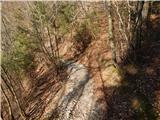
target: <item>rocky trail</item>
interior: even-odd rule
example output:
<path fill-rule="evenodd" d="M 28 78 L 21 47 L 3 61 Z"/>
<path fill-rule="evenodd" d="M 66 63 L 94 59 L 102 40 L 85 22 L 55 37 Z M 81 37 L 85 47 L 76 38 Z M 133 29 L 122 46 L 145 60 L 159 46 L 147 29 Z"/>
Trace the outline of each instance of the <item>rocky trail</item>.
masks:
<path fill-rule="evenodd" d="M 96 103 L 95 88 L 94 90 L 95 83 L 94 85 L 93 80 L 90 76 L 90 74 L 85 66 L 81 64 L 70 62 L 66 62 L 65 65 L 67 68 L 68 77 L 64 81 L 63 85 L 62 85 L 60 90 L 56 93 L 56 97 L 54 91 L 57 86 L 55 83 L 54 87 L 50 87 L 46 85 L 44 85 L 45 83 L 37 88 L 35 89 L 39 91 L 42 89 L 43 91 L 43 96 L 42 94 L 40 98 L 40 95 L 35 98 L 37 99 L 34 99 L 30 100 L 30 105 L 27 109 L 27 113 L 30 114 L 29 120 L 30 119 L 42 119 L 42 120 L 46 118 L 50 119 L 71 120 L 81 120 L 92 119 L 101 120 L 103 116 L 103 110 L 102 106 L 97 106 Z M 50 90 L 47 92 L 41 88 L 44 86 Z M 46 99 L 50 99 L 52 101 L 48 104 L 44 103 L 50 102 Z M 37 94 L 38 93 L 34 91 L 34 93 L 32 94 L 36 93 Z M 41 107 L 44 106 L 43 104 L 45 104 L 45 107 Z M 40 115 L 43 111 L 44 113 Z M 49 93 L 51 94 L 53 95 L 49 95 Z M 46 95 L 44 94 L 48 94 L 48 96 Z M 32 96 L 36 96 L 36 95 L 32 95 Z M 38 98 L 40 99 L 42 100 L 38 100 Z M 36 104 L 36 108 L 35 106 L 34 104 Z"/>

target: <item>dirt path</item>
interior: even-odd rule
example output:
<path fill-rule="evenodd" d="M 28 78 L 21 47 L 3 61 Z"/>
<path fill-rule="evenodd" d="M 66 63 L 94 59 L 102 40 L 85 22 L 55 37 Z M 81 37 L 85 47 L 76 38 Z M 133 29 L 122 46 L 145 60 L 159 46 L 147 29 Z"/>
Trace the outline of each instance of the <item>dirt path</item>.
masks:
<path fill-rule="evenodd" d="M 32 96 L 28 101 L 29 104 L 27 108 L 26 112 L 28 116 L 28 119 L 32 120 L 37 119 L 41 120 L 46 119 L 51 119 L 49 120 L 57 119 L 57 118 L 61 120 L 85 120 L 92 119 L 99 120 L 103 119 L 104 115 L 104 108 L 103 104 L 99 104 L 97 94 L 95 94 L 96 90 L 95 84 L 93 78 L 91 77 L 89 72 L 85 66 L 81 64 L 73 62 L 66 62 L 65 65 L 67 70 L 68 76 L 61 84 L 61 85 L 51 78 L 50 73 L 46 78 L 46 76 L 39 81 L 40 82 L 38 86 L 36 87 L 31 96 Z M 48 78 L 48 82 L 44 81 L 45 77 L 47 81 L 47 77 L 50 77 Z"/>

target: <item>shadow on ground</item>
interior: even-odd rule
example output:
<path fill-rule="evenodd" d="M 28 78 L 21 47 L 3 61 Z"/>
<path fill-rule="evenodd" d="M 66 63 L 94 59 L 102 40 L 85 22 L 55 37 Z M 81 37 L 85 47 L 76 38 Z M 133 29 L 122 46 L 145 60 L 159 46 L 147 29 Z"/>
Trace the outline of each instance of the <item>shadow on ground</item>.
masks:
<path fill-rule="evenodd" d="M 135 64 L 136 68 L 136 73 L 133 75 L 127 73 L 124 77 L 124 83 L 126 83 L 118 87 L 106 87 L 105 90 L 107 94 L 107 91 L 110 95 L 110 96 L 107 100 L 107 105 L 108 103 L 106 117 L 103 119 L 108 120 L 159 120 L 160 118 L 160 34 L 159 36 L 160 31 L 159 24 L 157 28 L 157 29 L 151 32 L 150 37 L 150 41 L 144 41 L 150 43 L 144 43 L 142 44 L 142 48 L 137 52 L 137 60 Z M 143 44 L 146 45 L 148 46 L 143 46 Z"/>

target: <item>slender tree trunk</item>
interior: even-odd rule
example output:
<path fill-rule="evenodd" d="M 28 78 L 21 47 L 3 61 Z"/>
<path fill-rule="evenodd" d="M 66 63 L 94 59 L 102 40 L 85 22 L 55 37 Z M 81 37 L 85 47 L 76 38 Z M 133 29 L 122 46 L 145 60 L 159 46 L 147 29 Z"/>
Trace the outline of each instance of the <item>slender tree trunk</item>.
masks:
<path fill-rule="evenodd" d="M 47 30 L 49 38 L 51 51 L 52 55 L 53 58 L 54 56 L 53 48 L 51 36 L 48 24 L 47 26 Z"/>
<path fill-rule="evenodd" d="M 107 5 L 108 9 L 108 25 L 109 23 L 108 27 L 109 39 L 109 43 L 111 48 L 112 54 L 112 59 L 114 63 L 117 63 L 116 56 L 116 50 L 114 41 L 113 28 L 114 30 L 113 21 L 112 16 L 113 18 L 112 13 L 112 2 L 109 0 L 108 2 L 107 0 L 108 6 Z"/>
<path fill-rule="evenodd" d="M 11 82 L 11 81 L 8 76 L 4 68 L 2 66 L 2 69 L 5 74 L 5 75 L 4 77 L 3 73 L 1 77 L 3 78 L 2 79 L 6 85 L 9 89 L 13 96 L 17 104 L 19 111 L 20 109 L 20 114 L 23 119 L 24 120 L 25 120 L 25 113 L 21 106 L 17 96 L 16 92 L 12 83 Z M 7 79 L 5 79 L 5 77 L 6 76 Z"/>
<path fill-rule="evenodd" d="M 9 116 L 9 120 L 14 120 L 14 118 L 12 110 L 11 103 L 8 96 L 7 95 L 4 90 L 3 86 L 1 84 L 1 89 L 3 94 L 8 106 Z"/>
<path fill-rule="evenodd" d="M 126 29 L 126 27 L 121 15 L 119 9 L 119 7 L 116 0 L 112 2 L 114 3 L 113 4 L 116 8 L 116 12 L 119 18 L 119 20 L 118 20 L 120 23 L 119 22 L 120 26 L 120 31 L 123 36 L 125 39 L 127 44 L 129 44 L 128 37 L 126 33 L 125 27 Z M 112 10 L 112 12 L 113 12 L 113 11 Z M 112 17 L 113 17 L 113 16 L 112 15 Z"/>
<path fill-rule="evenodd" d="M 141 41 L 142 37 L 142 32 L 141 34 L 142 30 L 141 28 L 142 26 L 142 13 L 144 2 L 145 1 L 139 1 L 138 4 L 138 13 L 137 20 L 138 24 L 137 22 L 137 27 L 136 31 L 137 33 L 136 34 L 137 38 L 136 39 L 136 43 L 135 48 L 138 49 L 141 47 L 141 43 L 142 39 Z"/>
<path fill-rule="evenodd" d="M 11 43 L 13 42 L 10 35 L 8 29 L 7 31 L 7 26 L 6 26 L 3 16 L 2 18 L 2 22 L 5 28 L 5 31 Z"/>
<path fill-rule="evenodd" d="M 150 41 L 151 31 L 151 24 L 150 20 L 151 10 L 152 3 L 150 1 L 148 4 L 148 11 L 146 20 L 147 34 L 147 41 Z"/>

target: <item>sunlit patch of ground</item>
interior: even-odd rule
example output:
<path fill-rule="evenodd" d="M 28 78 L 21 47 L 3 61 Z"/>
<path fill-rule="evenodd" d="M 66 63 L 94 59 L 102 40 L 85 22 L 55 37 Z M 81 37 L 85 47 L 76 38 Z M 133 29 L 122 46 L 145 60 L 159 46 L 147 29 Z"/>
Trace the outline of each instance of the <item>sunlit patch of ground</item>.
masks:
<path fill-rule="evenodd" d="M 118 69 L 113 66 L 110 66 L 108 67 L 102 72 L 102 76 L 104 83 L 105 87 L 119 87 L 122 83 L 123 78 L 122 77 L 118 70 L 116 70 Z"/>

